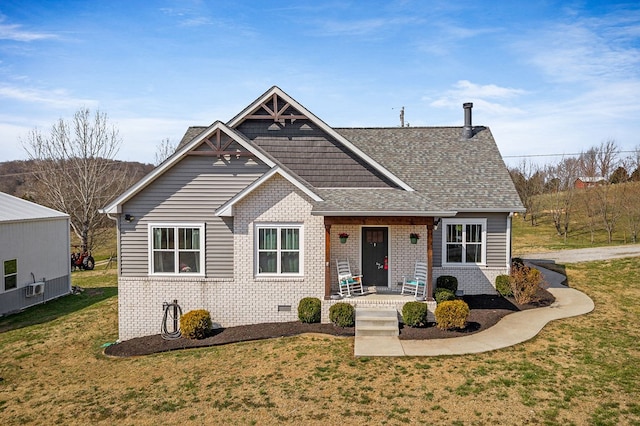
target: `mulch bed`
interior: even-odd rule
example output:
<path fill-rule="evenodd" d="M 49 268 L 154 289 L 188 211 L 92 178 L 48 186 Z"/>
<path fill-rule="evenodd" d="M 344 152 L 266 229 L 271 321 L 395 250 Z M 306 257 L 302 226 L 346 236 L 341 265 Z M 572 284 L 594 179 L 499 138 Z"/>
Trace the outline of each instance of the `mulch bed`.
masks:
<path fill-rule="evenodd" d="M 304 333 L 318 333 L 336 336 L 351 337 L 356 333 L 354 327 L 341 328 L 330 324 L 307 324 L 296 321 L 280 323 L 265 323 L 224 328 L 213 330 L 210 336 L 199 340 L 180 338 L 173 340 L 164 340 L 160 334 L 131 339 L 105 347 L 105 354 L 110 356 L 121 357 L 137 356 L 176 350 L 220 345 L 257 340 L 300 335 Z M 547 306 L 553 303 L 556 299 L 547 291 L 541 288 L 536 297 L 536 301 L 526 305 L 519 305 L 511 298 L 489 295 L 467 296 L 463 297 L 470 307 L 470 314 L 467 325 L 464 329 L 452 330 L 443 330 L 438 328 L 433 324 L 429 324 L 425 327 L 415 328 L 401 326 L 399 339 L 414 340 L 450 338 L 477 333 L 494 325 L 503 317 L 513 312 Z"/>

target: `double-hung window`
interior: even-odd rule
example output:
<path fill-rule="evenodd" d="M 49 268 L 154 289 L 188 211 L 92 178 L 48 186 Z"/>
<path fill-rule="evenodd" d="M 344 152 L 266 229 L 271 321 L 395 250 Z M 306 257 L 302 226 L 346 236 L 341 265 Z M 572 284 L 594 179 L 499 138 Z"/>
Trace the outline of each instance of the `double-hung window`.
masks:
<path fill-rule="evenodd" d="M 193 274 L 204 275 L 204 224 L 149 224 L 150 244 L 150 274 L 172 275 L 185 274 Z"/>
<path fill-rule="evenodd" d="M 302 225 L 298 224 L 261 224 L 256 226 L 256 275 L 303 275 L 302 230 Z"/>
<path fill-rule="evenodd" d="M 443 265 L 482 265 L 486 264 L 486 219 L 443 219 L 443 234 L 442 255 Z"/>
<path fill-rule="evenodd" d="M 3 262 L 4 288 L 5 291 L 17 288 L 17 259 L 8 260 Z"/>

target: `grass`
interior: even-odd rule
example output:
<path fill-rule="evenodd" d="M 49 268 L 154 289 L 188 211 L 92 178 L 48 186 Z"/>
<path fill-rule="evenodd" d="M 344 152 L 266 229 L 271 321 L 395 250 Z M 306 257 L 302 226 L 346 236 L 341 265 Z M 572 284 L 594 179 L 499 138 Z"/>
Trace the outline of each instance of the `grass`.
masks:
<path fill-rule="evenodd" d="M 353 358 L 353 339 L 309 335 L 182 351 L 128 359 L 111 359 L 102 355 L 102 345 L 117 338 L 117 301 L 114 271 L 74 272 L 74 284 L 88 288 L 81 296 L 70 296 L 14 316 L 0 319 L 0 345 L 4 362 L 0 364 L 0 417 L 5 425 L 40 424 L 104 424 L 143 425 L 166 424 L 341 424 L 435 424 L 470 425 L 509 424 L 572 425 L 640 425 L 640 350 L 637 343 L 640 339 L 640 258 L 565 265 L 570 285 L 589 294 L 595 300 L 596 310 L 588 315 L 553 322 L 543 329 L 539 336 L 523 344 L 490 353 L 451 357 L 417 358 Z"/>

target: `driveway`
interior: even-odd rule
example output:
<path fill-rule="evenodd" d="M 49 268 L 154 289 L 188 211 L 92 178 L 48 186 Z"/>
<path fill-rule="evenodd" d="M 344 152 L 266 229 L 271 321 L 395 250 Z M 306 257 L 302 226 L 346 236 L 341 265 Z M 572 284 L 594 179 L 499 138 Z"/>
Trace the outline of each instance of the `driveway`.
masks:
<path fill-rule="evenodd" d="M 613 259 L 617 258 L 634 257 L 640 256 L 640 244 L 635 244 L 631 245 L 615 246 L 564 250 L 541 253 L 528 253 L 521 256 L 524 260 L 542 262 L 569 263 L 573 263 Z"/>

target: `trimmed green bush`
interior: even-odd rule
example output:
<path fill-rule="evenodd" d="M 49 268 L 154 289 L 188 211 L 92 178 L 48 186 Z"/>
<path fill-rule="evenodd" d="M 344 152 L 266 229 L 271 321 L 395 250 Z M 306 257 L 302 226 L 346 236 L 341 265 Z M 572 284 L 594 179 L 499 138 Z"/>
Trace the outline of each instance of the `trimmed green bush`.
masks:
<path fill-rule="evenodd" d="M 202 339 L 207 335 L 212 326 L 211 316 L 209 312 L 205 310 L 195 310 L 188 312 L 180 317 L 180 330 L 183 337 L 191 339 Z"/>
<path fill-rule="evenodd" d="M 451 301 L 445 301 L 437 305 L 435 312 L 436 324 L 438 328 L 446 329 L 459 328 L 465 328 L 470 312 L 467 303 L 462 300 L 453 300 Z"/>
<path fill-rule="evenodd" d="M 436 288 L 435 293 L 435 299 L 438 304 L 444 301 L 453 300 L 457 299 L 454 293 L 454 292 L 447 288 Z"/>
<path fill-rule="evenodd" d="M 306 323 L 319 323 L 321 320 L 321 302 L 319 298 L 310 297 L 306 297 L 301 299 L 298 307 L 298 317 L 301 322 Z"/>
<path fill-rule="evenodd" d="M 436 288 L 445 288 L 451 290 L 455 294 L 458 288 L 458 281 L 456 277 L 448 275 L 442 275 L 437 278 L 436 283 Z"/>
<path fill-rule="evenodd" d="M 335 325 L 341 327 L 352 327 L 355 323 L 355 311 L 354 307 L 350 304 L 342 302 L 338 302 L 330 307 L 329 312 L 329 317 L 331 322 Z"/>
<path fill-rule="evenodd" d="M 510 283 L 509 275 L 497 275 L 495 282 L 496 289 L 500 295 L 505 296 L 512 296 L 513 294 Z"/>
<path fill-rule="evenodd" d="M 419 327 L 423 326 L 427 324 L 427 315 L 428 313 L 427 304 L 421 302 L 414 301 L 405 303 L 402 309 L 402 315 L 404 324 L 410 327 Z"/>

